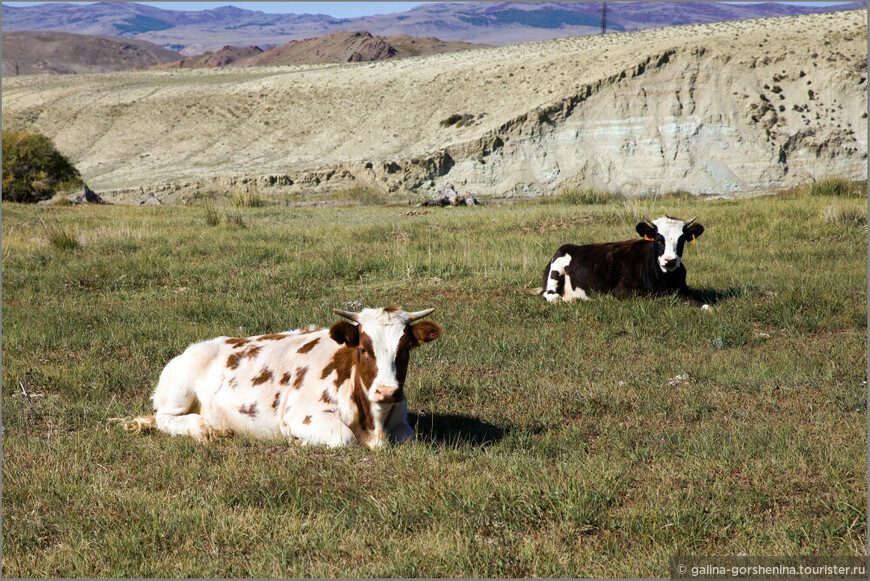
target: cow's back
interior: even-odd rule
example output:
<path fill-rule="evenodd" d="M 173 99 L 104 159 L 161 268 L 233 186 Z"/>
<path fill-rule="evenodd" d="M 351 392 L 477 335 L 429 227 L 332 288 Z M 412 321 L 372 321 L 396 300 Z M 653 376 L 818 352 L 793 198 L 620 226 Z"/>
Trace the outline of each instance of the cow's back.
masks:
<path fill-rule="evenodd" d="M 178 358 L 181 367 L 198 370 L 195 387 L 201 415 L 217 429 L 259 437 L 277 437 L 282 435 L 282 418 L 288 409 L 314 405 L 319 395 L 314 387 L 338 346 L 328 337 L 328 330 L 321 329 L 311 332 L 292 332 L 241 338 L 221 337 L 193 345 Z"/>
<path fill-rule="evenodd" d="M 571 286 L 586 291 L 607 293 L 615 290 L 621 282 L 634 277 L 638 270 L 638 265 L 645 263 L 643 244 L 650 244 L 642 240 L 628 240 L 626 241 L 582 245 L 566 244 L 558 249 L 551 264 L 561 256 L 563 261 L 570 259 L 564 267 L 565 276 L 570 277 Z M 545 272 L 544 285 L 548 274 Z"/>

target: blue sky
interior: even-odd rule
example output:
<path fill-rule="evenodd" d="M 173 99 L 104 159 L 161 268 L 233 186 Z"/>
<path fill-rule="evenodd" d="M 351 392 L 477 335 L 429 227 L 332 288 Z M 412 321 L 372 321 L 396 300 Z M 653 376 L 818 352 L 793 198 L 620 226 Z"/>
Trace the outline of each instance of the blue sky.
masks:
<path fill-rule="evenodd" d="M 403 12 L 421 4 L 423 2 L 252 2 L 226 1 L 224 2 L 139 2 L 139 3 L 172 10 L 204 10 L 222 6 L 231 5 L 250 10 L 257 10 L 269 13 L 294 13 L 325 14 L 335 17 L 345 18 L 388 13 Z M 45 2 L 3 2 L 9 6 L 31 6 Z M 842 2 L 785 2 L 791 4 L 802 4 L 817 5 L 836 4 Z M 86 4 L 89 2 L 70 2 L 78 4 Z"/>

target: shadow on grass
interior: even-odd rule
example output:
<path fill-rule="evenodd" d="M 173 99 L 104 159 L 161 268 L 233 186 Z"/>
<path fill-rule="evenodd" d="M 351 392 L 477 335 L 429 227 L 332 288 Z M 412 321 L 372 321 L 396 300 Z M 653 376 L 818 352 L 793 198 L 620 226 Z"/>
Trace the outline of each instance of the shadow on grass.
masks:
<path fill-rule="evenodd" d="M 503 428 L 472 417 L 451 414 L 425 413 L 419 414 L 408 412 L 408 421 L 414 429 L 418 440 L 424 442 L 429 442 L 440 445 L 470 444 L 476 446 L 490 445 L 499 442 L 508 432 L 510 428 Z"/>
<path fill-rule="evenodd" d="M 721 302 L 725 302 L 731 299 L 748 297 L 749 296 L 758 296 L 763 292 L 759 289 L 746 287 L 747 286 L 732 286 L 725 289 L 717 289 L 690 287 L 694 297 L 710 305 L 715 305 Z"/>

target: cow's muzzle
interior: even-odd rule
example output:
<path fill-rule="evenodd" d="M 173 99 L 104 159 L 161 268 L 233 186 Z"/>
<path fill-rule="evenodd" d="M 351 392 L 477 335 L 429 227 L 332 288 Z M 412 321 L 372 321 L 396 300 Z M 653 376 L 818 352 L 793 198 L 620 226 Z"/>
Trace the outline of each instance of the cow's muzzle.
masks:
<path fill-rule="evenodd" d="M 393 387 L 381 385 L 375 388 L 373 396 L 373 401 L 380 403 L 396 403 L 402 400 L 403 396 L 402 388 L 398 387 Z"/>
<path fill-rule="evenodd" d="M 662 259 L 660 263 L 663 269 L 668 270 L 666 271 L 671 271 L 675 269 L 679 266 L 679 258 L 668 258 L 666 259 Z"/>

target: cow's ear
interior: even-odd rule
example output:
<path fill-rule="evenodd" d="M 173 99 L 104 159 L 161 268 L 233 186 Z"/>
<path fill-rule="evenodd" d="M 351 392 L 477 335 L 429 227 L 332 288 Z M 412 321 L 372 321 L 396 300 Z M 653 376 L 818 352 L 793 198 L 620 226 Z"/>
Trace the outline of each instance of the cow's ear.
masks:
<path fill-rule="evenodd" d="M 422 320 L 411 327 L 411 334 L 413 338 L 412 347 L 416 347 L 428 342 L 438 339 L 441 335 L 441 329 L 438 324 L 430 320 Z"/>
<path fill-rule="evenodd" d="M 654 239 L 657 233 L 657 229 L 645 222 L 641 222 L 636 225 L 636 230 L 638 234 L 642 237 L 650 239 Z"/>
<path fill-rule="evenodd" d="M 329 335 L 337 344 L 345 344 L 351 347 L 359 346 L 359 327 L 347 321 L 339 321 L 330 327 Z"/>
<path fill-rule="evenodd" d="M 704 228 L 702 225 L 693 223 L 689 227 L 685 228 L 683 232 L 686 239 L 691 240 L 700 236 L 704 232 Z"/>

